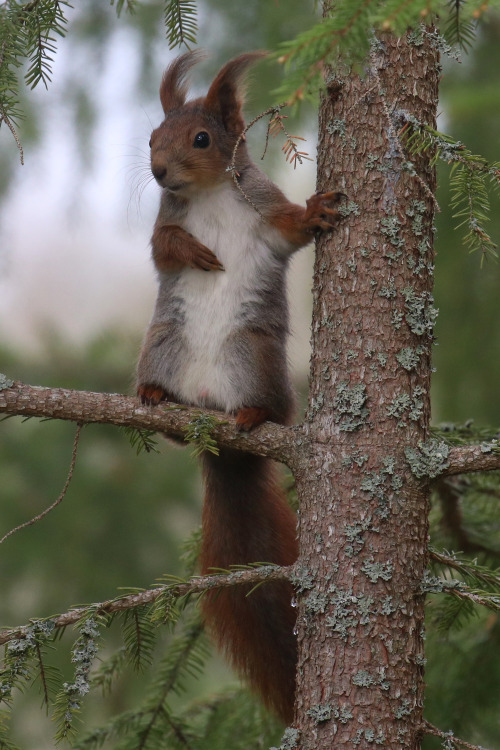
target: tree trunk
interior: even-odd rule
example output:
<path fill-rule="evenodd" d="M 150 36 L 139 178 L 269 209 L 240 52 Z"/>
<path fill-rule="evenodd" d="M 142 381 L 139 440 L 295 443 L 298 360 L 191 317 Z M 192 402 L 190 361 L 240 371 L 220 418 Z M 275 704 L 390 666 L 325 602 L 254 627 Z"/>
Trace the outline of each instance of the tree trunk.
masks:
<path fill-rule="evenodd" d="M 423 644 L 424 602 L 420 587 L 427 561 L 428 513 L 428 483 L 414 478 L 405 457 L 405 446 L 416 447 L 428 438 L 430 367 L 434 310 L 432 306 L 434 174 L 427 157 L 414 160 L 415 173 L 403 152 L 397 135 L 407 113 L 435 127 L 440 59 L 427 34 L 401 39 L 388 36 L 374 44 L 367 73 L 330 79 L 321 107 L 318 158 L 318 190 L 341 189 L 347 194 L 346 219 L 332 235 L 319 241 L 315 266 L 313 344 L 309 405 L 300 463 L 294 467 L 300 500 L 300 557 L 297 584 L 299 656 L 295 746 L 305 749 L 369 747 L 419 748 L 422 716 L 424 651 Z"/>

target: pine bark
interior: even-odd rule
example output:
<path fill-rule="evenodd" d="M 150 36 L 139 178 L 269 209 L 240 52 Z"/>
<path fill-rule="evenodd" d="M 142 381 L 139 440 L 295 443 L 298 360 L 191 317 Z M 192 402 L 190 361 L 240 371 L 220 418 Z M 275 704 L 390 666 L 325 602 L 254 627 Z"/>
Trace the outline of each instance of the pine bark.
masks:
<path fill-rule="evenodd" d="M 420 588 L 427 561 L 428 521 L 428 482 L 413 477 L 404 450 L 428 439 L 430 411 L 429 394 L 434 313 L 432 303 L 434 176 L 428 155 L 414 160 L 415 175 L 396 135 L 408 114 L 435 127 L 440 57 L 426 36 L 415 41 L 386 36 L 375 45 L 363 75 L 331 76 L 321 107 L 318 158 L 318 190 L 342 189 L 347 195 L 346 219 L 332 235 L 319 241 L 316 256 L 309 407 L 299 459 L 294 467 L 300 502 L 300 557 L 297 578 L 299 661 L 294 746 L 303 750 L 381 746 L 393 748 L 419 748 L 424 691 L 424 600 Z"/>

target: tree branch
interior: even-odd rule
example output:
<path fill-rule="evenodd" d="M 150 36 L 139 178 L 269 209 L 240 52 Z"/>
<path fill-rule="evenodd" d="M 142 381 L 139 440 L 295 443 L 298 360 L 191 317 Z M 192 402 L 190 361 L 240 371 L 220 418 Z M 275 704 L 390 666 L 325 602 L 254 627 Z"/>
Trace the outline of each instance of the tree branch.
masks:
<path fill-rule="evenodd" d="M 60 629 L 75 624 L 87 614 L 90 608 L 95 614 L 111 614 L 136 608 L 145 605 L 154 603 L 162 595 L 170 591 L 174 597 L 178 598 L 216 588 L 221 588 L 238 585 L 255 585 L 268 581 L 290 579 L 291 568 L 273 565 L 264 565 L 253 569 L 238 570 L 225 574 L 194 577 L 185 583 L 166 584 L 150 589 L 111 600 L 72 609 L 67 612 L 41 621 L 49 620 L 54 624 L 55 628 Z M 32 619 L 31 624 L 0 631 L 0 645 L 24 637 L 28 628 L 32 627 L 38 620 Z"/>
<path fill-rule="evenodd" d="M 422 731 L 427 734 L 439 737 L 445 741 L 443 747 L 448 749 L 453 747 L 459 746 L 467 748 L 470 750 L 486 750 L 480 746 L 474 745 L 454 736 L 452 731 L 446 732 L 440 730 L 429 722 L 425 720 L 422 725 Z"/>
<path fill-rule="evenodd" d="M 212 436 L 218 445 L 269 457 L 289 465 L 293 462 L 297 432 L 301 427 L 292 428 L 268 422 L 249 434 L 236 431 L 234 417 L 219 412 L 163 402 L 155 407 L 143 406 L 137 398 L 129 396 L 33 386 L 4 380 L 4 386 L 0 377 L 0 414 L 60 419 L 72 421 L 82 424 L 95 423 L 104 423 L 162 432 L 170 436 L 184 438 L 189 424 L 203 413 L 214 417 Z"/>
<path fill-rule="evenodd" d="M 483 471 L 500 470 L 500 455 L 498 441 L 494 441 L 486 443 L 466 446 L 457 446 L 450 448 L 448 458 L 448 466 L 444 470 L 441 476 L 447 476 L 464 473 Z"/>

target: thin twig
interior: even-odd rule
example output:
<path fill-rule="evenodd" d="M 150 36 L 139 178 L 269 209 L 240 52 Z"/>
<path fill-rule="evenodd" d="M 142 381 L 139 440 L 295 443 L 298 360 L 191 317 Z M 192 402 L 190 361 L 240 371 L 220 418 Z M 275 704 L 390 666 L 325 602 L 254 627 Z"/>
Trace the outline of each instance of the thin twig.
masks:
<path fill-rule="evenodd" d="M 0 124 L 3 120 L 9 129 L 17 145 L 18 149 L 20 153 L 20 159 L 21 165 L 24 165 L 24 153 L 23 148 L 18 135 L 12 123 L 6 114 L 3 108 L 0 111 Z"/>
<path fill-rule="evenodd" d="M 71 461 L 68 475 L 62 491 L 57 499 L 47 508 L 42 512 L 30 520 L 19 525 L 8 532 L 0 539 L 0 544 L 15 533 L 40 521 L 59 505 L 63 500 L 66 494 L 74 472 L 76 461 L 79 439 L 82 427 L 82 423 L 78 423 L 74 441 Z"/>
<path fill-rule="evenodd" d="M 274 106 L 268 109 L 257 116 L 250 122 L 246 126 L 237 139 L 233 149 L 231 161 L 226 171 L 230 172 L 234 182 L 237 188 L 247 201 L 259 215 L 264 220 L 264 216 L 256 205 L 243 189 L 238 180 L 240 176 L 236 168 L 236 155 L 239 146 L 244 139 L 247 132 L 257 121 L 270 114 L 278 114 L 281 109 L 287 106 L 287 102 Z"/>
<path fill-rule="evenodd" d="M 440 730 L 429 722 L 428 721 L 424 721 L 421 728 L 424 733 L 436 736 L 455 744 L 469 749 L 470 750 L 486 750 L 480 746 L 469 743 L 459 738 L 455 737 L 451 731 L 447 732 Z"/>

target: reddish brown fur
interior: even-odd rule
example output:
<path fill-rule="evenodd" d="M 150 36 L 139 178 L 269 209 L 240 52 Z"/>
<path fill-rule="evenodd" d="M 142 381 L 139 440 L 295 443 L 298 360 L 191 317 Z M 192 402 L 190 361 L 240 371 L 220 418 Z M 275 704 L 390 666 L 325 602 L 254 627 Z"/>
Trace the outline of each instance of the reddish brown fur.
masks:
<path fill-rule="evenodd" d="M 145 385 L 139 385 L 137 388 L 137 394 L 141 400 L 142 403 L 146 405 L 155 406 L 159 404 L 162 400 L 167 400 L 167 395 L 163 388 L 154 384 L 149 384 Z"/>
<path fill-rule="evenodd" d="M 306 202 L 306 208 L 287 202 L 277 206 L 273 206 L 266 218 L 271 223 L 291 242 L 299 247 L 308 243 L 316 230 L 326 230 L 331 229 L 335 222 L 341 219 L 341 214 L 331 205 L 336 205 L 343 196 L 342 192 L 331 192 L 314 194 Z"/>
<path fill-rule="evenodd" d="M 211 85 L 205 99 L 204 106 L 206 110 L 222 121 L 226 130 L 235 137 L 239 136 L 245 128 L 245 124 L 241 110 L 243 102 L 243 89 L 242 80 L 249 66 L 265 56 L 265 52 L 254 52 L 244 54 L 226 64 L 220 71 Z"/>
<path fill-rule="evenodd" d="M 283 565 L 293 564 L 297 558 L 296 520 L 276 479 L 272 462 L 265 458 L 240 454 L 223 449 L 218 457 L 208 454 L 203 457 L 205 488 L 202 524 L 203 536 L 201 555 L 201 568 L 203 575 L 213 568 L 228 568 L 232 565 L 256 562 L 268 562 Z M 250 587 L 238 587 L 207 593 L 202 600 L 204 615 L 214 638 L 236 669 L 261 696 L 268 707 L 274 711 L 288 724 L 293 720 L 296 658 L 295 612 L 291 605 L 293 593 L 291 585 L 282 581 L 262 585 L 247 597 Z"/>
<path fill-rule="evenodd" d="M 240 409 L 239 409 L 236 415 L 236 429 L 239 431 L 250 431 L 261 424 L 269 418 L 270 414 L 268 409 L 261 407 L 245 407 Z"/>
<path fill-rule="evenodd" d="M 224 270 L 222 265 L 212 251 L 179 226 L 173 225 L 160 225 L 155 227 L 152 238 L 153 258 L 158 271 L 174 271 L 186 266 L 207 271 L 216 270 Z"/>
<path fill-rule="evenodd" d="M 212 272 L 225 271 L 213 251 L 193 236 L 180 226 L 194 196 L 226 182 L 232 185 L 229 169 L 235 145 L 245 126 L 241 110 L 243 77 L 249 66 L 264 55 L 252 52 L 229 62 L 220 71 L 205 96 L 186 103 L 186 76 L 200 54 L 186 53 L 173 62 L 163 77 L 159 93 L 166 118 L 151 134 L 151 168 L 163 191 L 159 214 L 152 238 L 153 256 L 165 292 L 159 296 L 163 308 L 158 310 L 146 336 L 138 368 L 138 393 L 143 403 L 155 405 L 165 398 L 182 398 L 182 388 L 169 392 L 176 368 L 192 356 L 185 344 L 182 316 L 168 315 L 170 302 L 167 294 L 175 285 L 174 274 L 186 267 Z M 219 457 L 208 453 L 202 456 L 205 486 L 201 571 L 263 561 L 289 566 L 297 560 L 296 520 L 277 481 L 271 460 L 221 448 Z M 207 592 L 202 601 L 206 621 L 219 647 L 225 651 L 234 667 L 286 723 L 292 722 L 296 663 L 295 612 L 291 605 L 292 587 L 287 581 L 264 584 L 248 596 L 249 589 L 240 587 Z M 255 285 L 256 309 L 262 311 L 261 319 L 254 316 L 250 325 L 234 325 L 224 344 L 225 356 L 237 360 L 238 367 L 231 371 L 244 405 L 236 413 L 237 430 L 250 430 L 269 418 L 281 424 L 289 424 L 293 400 L 287 372 L 285 346 L 288 328 L 284 285 L 264 279 Z M 311 240 L 315 230 L 330 230 L 340 217 L 335 207 L 343 194 L 332 192 L 311 196 L 305 208 L 291 203 L 252 163 L 242 139 L 236 153 L 235 164 L 242 186 L 267 223 L 278 230 L 287 242 L 282 242 L 268 226 L 262 230 L 277 263 L 267 265 L 277 274 L 281 256 L 283 281 L 286 268 L 286 257 Z M 201 149 L 194 146 L 198 133 L 207 132 L 210 143 Z M 224 398 L 210 405 L 226 409 Z M 274 305 L 269 295 L 277 295 L 282 304 Z"/>

